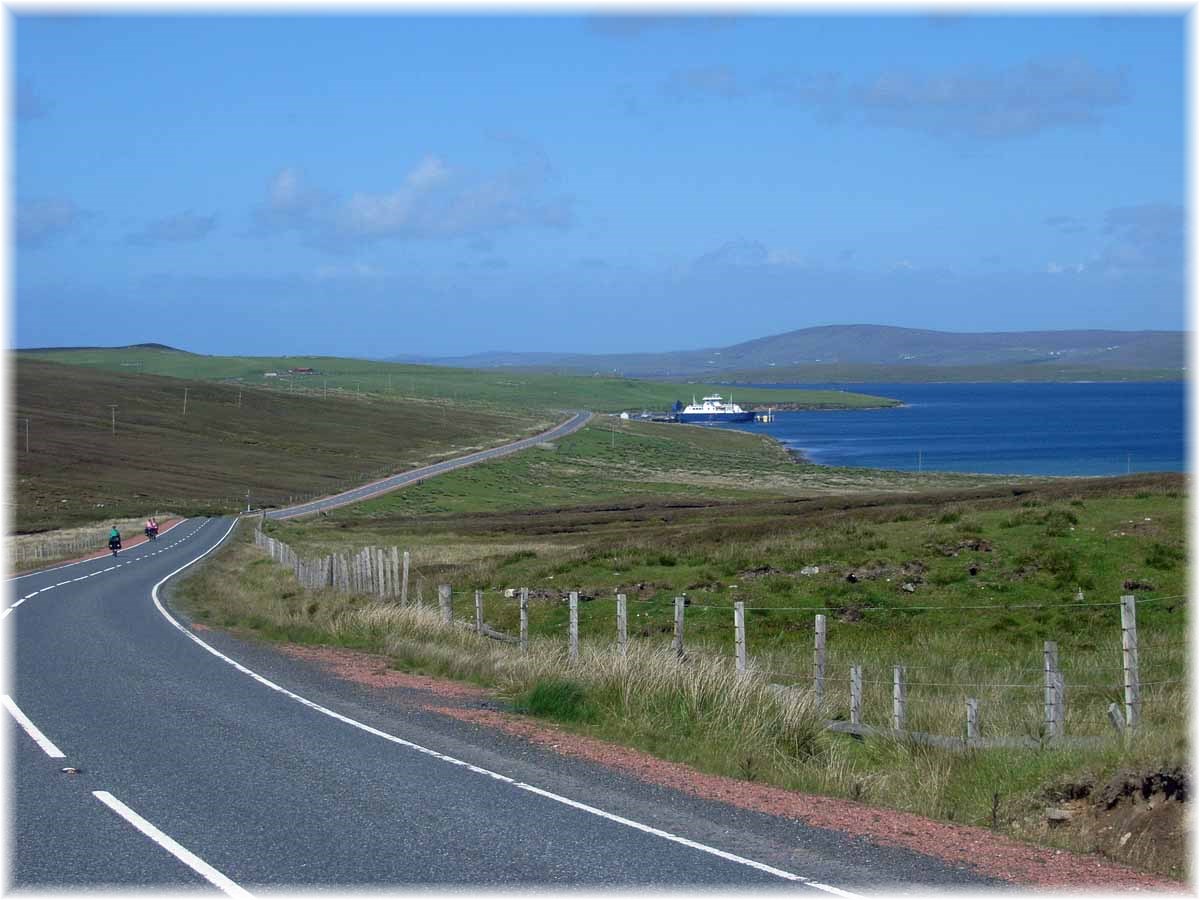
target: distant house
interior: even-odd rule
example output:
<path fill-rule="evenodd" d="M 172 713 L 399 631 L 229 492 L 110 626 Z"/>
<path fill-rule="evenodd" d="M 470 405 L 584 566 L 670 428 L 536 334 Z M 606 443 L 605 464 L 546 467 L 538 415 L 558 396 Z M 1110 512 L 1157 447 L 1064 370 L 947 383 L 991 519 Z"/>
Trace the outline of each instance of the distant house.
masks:
<path fill-rule="evenodd" d="M 289 373 L 292 374 L 304 375 L 309 374 L 315 374 L 315 370 L 311 367 L 293 367 L 289 369 Z"/>
<path fill-rule="evenodd" d="M 270 371 L 272 372 L 264 372 L 263 375 L 264 378 L 273 378 L 278 377 L 276 372 Z"/>

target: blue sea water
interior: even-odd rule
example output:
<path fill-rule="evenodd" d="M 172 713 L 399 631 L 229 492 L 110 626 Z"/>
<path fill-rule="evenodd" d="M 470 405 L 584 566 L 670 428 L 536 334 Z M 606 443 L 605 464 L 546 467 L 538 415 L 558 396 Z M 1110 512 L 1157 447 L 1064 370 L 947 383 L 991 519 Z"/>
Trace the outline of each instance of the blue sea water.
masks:
<path fill-rule="evenodd" d="M 1131 472 L 1186 470 L 1184 382 L 1148 383 L 1039 383 L 871 384 L 837 385 L 847 390 L 893 398 L 906 404 L 899 408 L 856 411 L 779 412 L 773 423 L 746 423 L 724 426 L 764 433 L 819 464 L 909 470 L 1032 475 L 1116 475 Z M 832 385 L 772 385 L 768 387 L 828 388 Z"/>

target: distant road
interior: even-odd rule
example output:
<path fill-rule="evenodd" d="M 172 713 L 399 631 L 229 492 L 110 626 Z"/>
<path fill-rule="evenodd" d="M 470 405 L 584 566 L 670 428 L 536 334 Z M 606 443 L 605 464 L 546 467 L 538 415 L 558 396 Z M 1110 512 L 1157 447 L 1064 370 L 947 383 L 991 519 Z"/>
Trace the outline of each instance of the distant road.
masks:
<path fill-rule="evenodd" d="M 577 411 L 571 418 L 552 429 L 535 436 L 497 447 L 401 473 L 348 491 L 306 503 L 266 511 L 266 517 L 273 519 L 288 519 L 363 501 L 442 473 L 507 455 L 566 436 L 582 428 L 593 415 L 590 411 Z"/>

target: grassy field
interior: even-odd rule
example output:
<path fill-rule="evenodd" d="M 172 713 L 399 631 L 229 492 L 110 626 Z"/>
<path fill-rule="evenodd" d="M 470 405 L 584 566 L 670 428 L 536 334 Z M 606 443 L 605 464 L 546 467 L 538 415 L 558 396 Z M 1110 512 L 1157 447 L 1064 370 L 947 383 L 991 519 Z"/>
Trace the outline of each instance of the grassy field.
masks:
<path fill-rule="evenodd" d="M 821 466 L 796 462 L 778 443 L 765 436 L 723 429 L 621 420 L 610 416 L 597 418 L 585 428 L 547 448 L 458 471 L 332 515 L 339 521 L 392 518 L 399 523 L 410 516 L 443 513 L 567 508 L 581 504 L 636 498 L 655 503 L 666 498 L 712 500 L 802 496 L 884 490 L 923 491 L 938 487 L 959 487 L 1001 483 L 993 476 L 901 472 Z"/>
<path fill-rule="evenodd" d="M 285 504 L 291 496 L 331 493 L 376 477 L 542 430 L 561 418 L 550 413 L 474 405 L 469 416 L 441 401 L 345 396 L 324 399 L 214 383 L 91 369 L 21 358 L 17 360 L 12 453 L 16 465 L 14 529 L 27 532 L 170 509 L 180 514 L 236 510 L 249 498 L 255 506 Z M 29 452 L 25 448 L 24 417 L 30 420 Z M 116 405 L 114 434 L 112 405 Z"/>
<path fill-rule="evenodd" d="M 639 411 L 643 409 L 664 411 L 677 399 L 686 401 L 715 390 L 728 396 L 729 390 L 713 384 L 671 384 L 622 378 L 516 373 L 499 370 L 472 370 L 409 365 L 333 357 L 230 357 L 208 356 L 152 347 L 134 347 L 122 349 L 89 349 L 20 352 L 19 359 L 40 359 L 91 368 L 159 375 L 196 380 L 227 380 L 314 395 L 328 390 L 379 395 L 383 397 L 449 401 L 464 405 L 481 404 L 517 409 L 546 409 L 583 408 L 600 412 Z M 897 403 L 889 399 L 842 391 L 807 391 L 737 388 L 736 400 L 745 407 L 785 403 L 816 409 L 882 407 Z M 288 369 L 299 367 L 314 368 L 319 374 L 288 378 Z M 273 372 L 282 377 L 266 378 L 265 372 Z"/>

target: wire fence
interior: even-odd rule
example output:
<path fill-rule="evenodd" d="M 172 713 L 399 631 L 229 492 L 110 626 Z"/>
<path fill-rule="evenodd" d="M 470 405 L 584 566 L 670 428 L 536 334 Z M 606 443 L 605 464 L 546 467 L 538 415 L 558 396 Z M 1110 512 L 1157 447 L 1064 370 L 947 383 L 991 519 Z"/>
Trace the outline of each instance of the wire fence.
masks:
<path fill-rule="evenodd" d="M 617 595 L 616 630 L 608 631 L 615 653 L 631 638 L 660 639 L 669 635 L 681 659 L 690 653 L 725 661 L 742 671 L 770 679 L 782 688 L 811 691 L 827 711 L 842 721 L 837 730 L 869 729 L 868 718 L 889 723 L 891 732 L 920 733 L 937 740 L 1054 741 L 1099 726 L 1108 734 L 1130 734 L 1142 723 L 1144 705 L 1149 719 L 1167 720 L 1170 706 L 1186 702 L 1187 641 L 1159 632 L 1145 635 L 1139 660 L 1135 610 L 1143 604 L 1187 599 L 1184 595 L 1125 597 L 1115 601 L 949 605 L 906 608 L 917 612 L 1096 607 L 1121 611 L 1121 627 L 1082 648 L 1060 647 L 1050 640 L 1037 650 L 969 654 L 969 659 L 922 660 L 916 665 L 880 658 L 881 650 L 831 652 L 826 642 L 829 607 L 696 603 L 681 594 L 670 607 L 658 600 Z M 487 634 L 513 642 L 519 640 L 496 627 L 516 629 L 518 615 L 522 637 L 528 633 L 531 608 L 538 609 L 537 633 L 567 637 L 572 658 L 579 652 L 580 605 L 599 599 L 586 593 L 549 588 L 476 589 L 454 592 L 439 573 L 421 569 L 399 548 L 367 548 L 312 560 L 299 557 L 290 547 L 261 531 L 261 519 L 254 541 L 280 563 L 291 568 L 303 586 L 422 604 L 436 597 L 445 624 L 452 624 L 455 607 L 473 599 L 474 615 L 461 620 Z M 790 622 L 756 617 L 748 639 L 765 645 L 753 656 L 747 653 L 746 613 L 758 610 L 814 615 L 812 664 L 797 667 L 795 643 L 785 648 L 769 646 L 772 637 L 797 627 L 794 614 Z M 708 622 L 701 637 L 684 644 L 685 612 Z M 585 620 L 592 642 L 599 626 L 613 628 L 607 612 L 603 624 L 591 613 Z M 733 635 L 723 630 L 711 617 L 732 614 Z M 725 634 L 735 647 L 733 654 L 716 634 Z M 1158 674 L 1142 682 L 1139 674 L 1152 669 Z M 936 737 L 936 728 L 961 734 Z M 929 647 L 914 647 L 912 655 L 931 652 Z M 562 606 L 569 605 L 570 619 L 562 620 Z"/>

